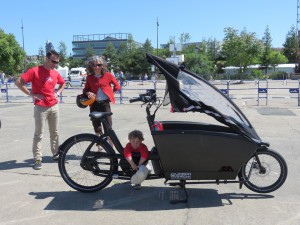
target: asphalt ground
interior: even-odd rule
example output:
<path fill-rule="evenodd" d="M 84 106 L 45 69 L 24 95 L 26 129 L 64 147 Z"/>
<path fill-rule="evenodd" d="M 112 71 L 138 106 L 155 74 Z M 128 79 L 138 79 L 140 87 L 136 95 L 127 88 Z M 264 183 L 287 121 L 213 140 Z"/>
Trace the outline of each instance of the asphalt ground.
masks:
<path fill-rule="evenodd" d="M 269 102 L 268 106 L 258 106 L 249 104 L 242 99 L 236 102 L 252 124 L 262 140 L 271 143 L 271 148 L 279 152 L 285 159 L 288 165 L 289 172 L 285 184 L 277 191 L 266 194 L 255 193 L 244 187 L 240 190 L 237 184 L 206 184 L 186 185 L 189 198 L 188 203 L 170 204 L 170 200 L 183 196 L 182 192 L 179 188 L 164 186 L 164 179 L 144 181 L 141 190 L 134 190 L 127 181 L 113 180 L 109 186 L 99 192 L 91 193 L 81 193 L 72 189 L 64 182 L 59 173 L 57 163 L 52 161 L 49 146 L 49 134 L 46 126 L 43 142 L 43 169 L 38 171 L 32 169 L 33 163 L 31 148 L 33 133 L 33 105 L 30 99 L 24 98 L 6 103 L 0 102 L 0 117 L 2 124 L 0 131 L 0 175 L 1 179 L 0 188 L 0 224 L 49 225 L 72 224 L 76 225 L 89 224 L 136 224 L 151 225 L 155 224 L 174 225 L 203 224 L 207 225 L 230 224 L 273 224 L 290 225 L 300 224 L 300 179 L 299 174 L 300 118 L 300 110 L 295 101 L 279 101 Z M 118 102 L 112 106 L 113 116 L 113 127 L 124 146 L 127 142 L 127 134 L 133 129 L 139 129 L 144 132 L 146 145 L 152 148 L 153 142 L 145 118 L 145 108 L 136 103 L 130 104 L 125 100 L 122 105 Z M 65 102 L 60 104 L 60 141 L 62 142 L 72 135 L 82 133 L 94 133 L 88 117 L 89 109 L 79 109 L 71 96 Z M 170 114 L 168 106 L 159 110 L 157 114 L 157 120 L 184 120 L 188 114 Z M 187 120 L 209 123 L 218 123 L 213 119 L 202 114 L 190 113 Z M 144 92 L 137 89 L 131 96 Z M 75 95 L 80 90 L 70 89 Z"/>

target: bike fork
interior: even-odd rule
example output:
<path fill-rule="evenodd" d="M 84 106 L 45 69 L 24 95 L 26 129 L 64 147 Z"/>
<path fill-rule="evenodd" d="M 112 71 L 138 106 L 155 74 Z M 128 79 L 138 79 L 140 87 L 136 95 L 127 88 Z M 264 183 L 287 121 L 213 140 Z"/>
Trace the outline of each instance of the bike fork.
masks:
<path fill-rule="evenodd" d="M 252 163 L 251 164 L 248 175 L 246 177 L 242 177 L 241 174 L 242 173 L 239 173 L 239 177 L 240 183 L 239 188 L 241 189 L 244 182 L 248 180 L 251 176 L 253 169 L 258 169 L 260 174 L 263 173 L 265 173 L 266 169 L 262 166 L 261 162 L 256 152 L 253 156 L 254 158 Z"/>

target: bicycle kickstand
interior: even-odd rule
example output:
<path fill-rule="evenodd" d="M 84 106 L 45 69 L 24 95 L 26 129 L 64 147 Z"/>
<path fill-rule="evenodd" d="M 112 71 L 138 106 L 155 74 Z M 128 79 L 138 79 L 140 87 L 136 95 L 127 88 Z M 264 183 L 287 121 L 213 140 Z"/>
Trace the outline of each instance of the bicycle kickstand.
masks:
<path fill-rule="evenodd" d="M 185 198 L 181 199 L 178 197 L 178 193 L 174 194 L 174 197 L 171 193 L 170 199 L 171 197 L 170 202 L 172 204 L 180 203 L 184 203 L 188 202 L 188 198 L 189 198 L 185 185 L 186 185 L 186 181 L 184 180 L 180 180 L 180 182 L 176 183 L 169 184 L 172 186 L 177 185 L 178 185 L 183 189 L 184 193 L 184 197 Z"/>

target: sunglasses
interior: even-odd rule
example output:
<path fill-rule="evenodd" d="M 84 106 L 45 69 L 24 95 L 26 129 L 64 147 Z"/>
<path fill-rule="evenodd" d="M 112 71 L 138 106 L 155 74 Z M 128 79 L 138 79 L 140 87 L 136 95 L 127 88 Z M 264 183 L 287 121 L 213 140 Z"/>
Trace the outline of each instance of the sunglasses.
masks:
<path fill-rule="evenodd" d="M 54 64 L 58 64 L 59 62 L 60 61 L 56 61 L 51 59 L 51 62 Z"/>
<path fill-rule="evenodd" d="M 53 60 L 50 58 L 49 57 L 47 58 L 51 60 L 50 61 L 54 64 L 58 64 L 60 62 L 58 61 Z"/>
<path fill-rule="evenodd" d="M 94 67 L 99 67 L 103 66 L 103 64 L 95 64 Z"/>

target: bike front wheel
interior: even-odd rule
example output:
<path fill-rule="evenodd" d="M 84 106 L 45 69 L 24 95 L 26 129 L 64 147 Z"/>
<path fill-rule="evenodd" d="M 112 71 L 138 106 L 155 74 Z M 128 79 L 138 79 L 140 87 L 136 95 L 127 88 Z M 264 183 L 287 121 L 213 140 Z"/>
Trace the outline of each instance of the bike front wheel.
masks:
<path fill-rule="evenodd" d="M 276 190 L 282 186 L 285 181 L 287 177 L 288 170 L 287 165 L 283 157 L 278 153 L 272 150 L 261 150 L 263 151 L 258 151 L 256 156 L 251 157 L 246 164 L 242 167 L 241 171 L 241 175 L 244 179 L 244 185 L 249 189 L 255 192 L 260 193 L 267 193 L 272 192 Z M 262 166 L 259 166 L 258 160 Z"/>
<path fill-rule="evenodd" d="M 60 149 L 60 155 L 58 163 L 60 173 L 65 182 L 74 189 L 83 192 L 93 192 L 98 191 L 106 187 L 111 182 L 113 173 L 117 170 L 117 160 L 114 152 L 110 145 L 106 141 L 102 140 L 97 136 L 92 134 L 80 134 L 72 137 L 62 144 L 62 149 Z"/>

